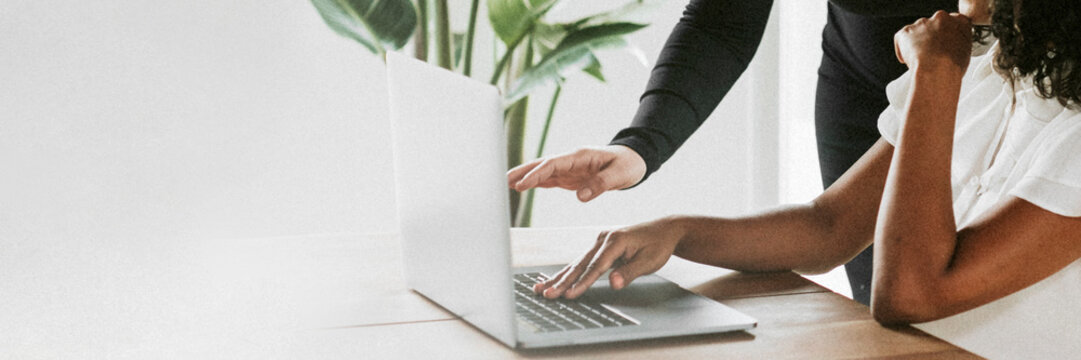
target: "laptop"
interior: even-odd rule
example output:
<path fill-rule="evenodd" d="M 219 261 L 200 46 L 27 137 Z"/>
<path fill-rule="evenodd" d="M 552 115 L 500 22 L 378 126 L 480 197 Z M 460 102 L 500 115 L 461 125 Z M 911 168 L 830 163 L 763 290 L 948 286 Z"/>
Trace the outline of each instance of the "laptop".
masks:
<path fill-rule="evenodd" d="M 691 292 L 656 275 L 642 276 L 621 291 L 612 290 L 605 276 L 576 300 L 552 300 L 533 294 L 531 285 L 559 271 L 563 265 L 512 269 L 510 242 L 509 190 L 506 181 L 507 162 L 502 100 L 497 88 L 391 51 L 386 55 L 390 110 L 393 128 L 394 165 L 405 276 L 410 288 L 510 348 L 526 349 L 747 330 L 756 326 L 756 320 L 721 304 Z"/>

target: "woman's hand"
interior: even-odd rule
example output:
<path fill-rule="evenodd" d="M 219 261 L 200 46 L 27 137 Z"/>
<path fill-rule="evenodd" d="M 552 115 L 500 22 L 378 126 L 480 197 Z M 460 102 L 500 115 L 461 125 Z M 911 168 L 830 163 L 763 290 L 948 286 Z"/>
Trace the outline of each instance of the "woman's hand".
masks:
<path fill-rule="evenodd" d="M 639 276 L 652 273 L 660 269 L 672 255 L 684 232 L 673 217 L 654 221 L 617 230 L 601 232 L 593 248 L 577 260 L 568 265 L 549 279 L 534 286 L 534 291 L 548 298 L 562 297 L 572 299 L 582 295 L 606 270 L 613 269 L 609 277 L 611 288 L 618 290 L 624 288 Z"/>
<path fill-rule="evenodd" d="M 896 55 L 899 61 L 906 64 L 911 68 L 923 65 L 936 66 L 944 65 L 957 67 L 963 70 L 967 68 L 971 56 L 972 40 L 972 24 L 969 18 L 964 15 L 942 11 L 938 11 L 930 18 L 921 18 L 914 23 L 906 26 L 896 33 L 894 37 Z"/>
<path fill-rule="evenodd" d="M 583 202 L 589 201 L 609 190 L 623 189 L 635 185 L 645 176 L 646 168 L 644 160 L 632 149 L 619 145 L 610 145 L 603 147 L 586 147 L 566 154 L 538 159 L 511 169 L 507 174 L 509 186 L 518 191 L 524 191 L 536 187 L 548 188 L 558 187 L 570 190 L 576 190 L 578 199 Z"/>

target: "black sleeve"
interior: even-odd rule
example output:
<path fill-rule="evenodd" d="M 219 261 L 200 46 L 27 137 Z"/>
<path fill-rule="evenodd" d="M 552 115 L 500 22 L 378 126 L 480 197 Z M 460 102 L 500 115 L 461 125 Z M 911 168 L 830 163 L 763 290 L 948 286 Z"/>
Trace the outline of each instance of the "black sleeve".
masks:
<path fill-rule="evenodd" d="M 666 42 L 654 68 L 631 125 L 618 133 L 611 143 L 630 147 L 643 157 L 648 168 L 644 179 L 654 172 L 681 146 L 712 112 L 747 67 L 758 47 L 774 0 L 691 0 Z"/>
<path fill-rule="evenodd" d="M 890 17 L 913 16 L 930 16 L 936 10 L 956 11 L 958 2 L 955 0 L 830 0 L 830 2 L 846 11 L 870 17 Z"/>

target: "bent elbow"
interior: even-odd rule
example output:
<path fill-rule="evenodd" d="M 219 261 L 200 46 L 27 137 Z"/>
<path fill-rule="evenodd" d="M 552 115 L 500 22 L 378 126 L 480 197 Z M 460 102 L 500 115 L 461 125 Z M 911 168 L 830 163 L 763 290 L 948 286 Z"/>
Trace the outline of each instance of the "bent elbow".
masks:
<path fill-rule="evenodd" d="M 878 302 L 872 303 L 871 312 L 874 320 L 884 326 L 895 326 L 906 325 L 917 322 L 918 314 L 915 313 L 907 309 L 890 305 L 883 305 Z"/>
<path fill-rule="evenodd" d="M 874 292 L 871 303 L 871 312 L 875 321 L 885 326 L 894 326 L 925 322 L 935 320 L 942 317 L 941 309 L 931 297 L 920 293 L 896 291 Z"/>

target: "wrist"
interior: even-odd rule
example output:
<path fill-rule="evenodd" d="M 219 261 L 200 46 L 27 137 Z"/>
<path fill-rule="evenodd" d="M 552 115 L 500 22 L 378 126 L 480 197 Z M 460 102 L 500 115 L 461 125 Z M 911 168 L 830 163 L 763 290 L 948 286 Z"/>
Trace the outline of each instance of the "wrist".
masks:
<path fill-rule="evenodd" d="M 632 180 L 626 184 L 621 184 L 620 189 L 627 189 L 636 186 L 643 181 L 648 174 L 648 167 L 642 155 L 635 149 L 623 144 L 616 144 L 614 145 L 609 145 L 608 148 L 625 167 L 628 177 Z"/>
<path fill-rule="evenodd" d="M 674 239 L 674 250 L 673 254 L 682 257 L 680 254 L 681 247 L 680 245 L 687 236 L 690 228 L 688 223 L 689 219 L 687 216 L 673 215 L 658 220 L 668 233 L 668 238 Z"/>
<path fill-rule="evenodd" d="M 952 60 L 943 58 L 930 59 L 922 60 L 913 64 L 911 70 L 918 75 L 932 75 L 940 79 L 950 79 L 955 78 L 959 80 L 963 77 L 966 70 L 966 67 Z"/>
<path fill-rule="evenodd" d="M 920 109 L 924 111 L 914 118 L 936 118 L 942 110 L 949 108 L 956 108 L 965 70 L 950 62 L 928 62 L 912 67 L 912 90 L 909 96 L 908 112 Z M 925 111 L 935 109 L 935 114 L 929 114 Z M 951 119 L 955 110 L 951 110 Z"/>

